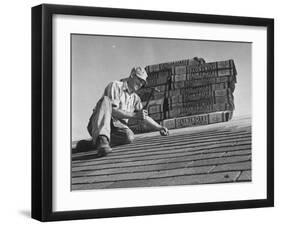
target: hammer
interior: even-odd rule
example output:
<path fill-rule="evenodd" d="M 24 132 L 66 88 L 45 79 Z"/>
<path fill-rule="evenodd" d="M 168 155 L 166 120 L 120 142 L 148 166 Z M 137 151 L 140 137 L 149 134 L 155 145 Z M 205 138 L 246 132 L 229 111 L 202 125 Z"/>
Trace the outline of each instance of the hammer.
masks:
<path fill-rule="evenodd" d="M 151 87 L 151 89 L 150 87 L 151 91 L 148 98 L 146 103 L 144 107 L 143 108 L 143 109 L 147 109 L 149 103 L 151 98 L 152 98 L 154 91 L 159 92 L 161 91 L 155 87 Z"/>

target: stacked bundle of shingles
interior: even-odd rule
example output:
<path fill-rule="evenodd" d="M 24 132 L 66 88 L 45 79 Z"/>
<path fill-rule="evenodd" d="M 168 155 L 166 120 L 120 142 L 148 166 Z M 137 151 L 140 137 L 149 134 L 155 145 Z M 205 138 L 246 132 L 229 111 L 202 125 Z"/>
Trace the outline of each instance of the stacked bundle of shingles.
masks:
<path fill-rule="evenodd" d="M 234 61 L 230 60 L 207 63 L 201 58 L 196 57 L 192 59 L 178 61 L 147 66 L 146 69 L 148 75 L 147 84 L 144 88 L 138 91 L 138 94 L 142 100 L 145 107 L 147 105 L 148 114 L 153 119 L 169 129 L 181 128 L 190 126 L 203 125 L 227 121 L 232 118 L 234 107 L 234 102 L 233 93 L 235 88 L 236 78 L 236 71 Z M 135 133 L 147 132 L 150 130 L 146 128 L 140 123 L 132 122 L 129 125 Z M 152 89 L 158 90 L 153 92 Z"/>

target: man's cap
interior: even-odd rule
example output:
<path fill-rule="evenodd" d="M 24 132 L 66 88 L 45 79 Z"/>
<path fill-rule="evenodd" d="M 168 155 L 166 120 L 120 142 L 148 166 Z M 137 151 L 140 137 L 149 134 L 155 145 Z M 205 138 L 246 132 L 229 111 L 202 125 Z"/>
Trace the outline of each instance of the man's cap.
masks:
<path fill-rule="evenodd" d="M 148 76 L 144 68 L 143 68 L 139 66 L 137 67 L 132 68 L 131 73 L 131 75 L 135 75 L 141 79 L 146 82 L 146 80 Z"/>

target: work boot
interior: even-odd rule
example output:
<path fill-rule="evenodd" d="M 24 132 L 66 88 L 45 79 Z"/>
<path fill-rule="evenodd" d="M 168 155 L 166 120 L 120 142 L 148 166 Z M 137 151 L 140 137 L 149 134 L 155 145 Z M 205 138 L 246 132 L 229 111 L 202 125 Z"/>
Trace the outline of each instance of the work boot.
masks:
<path fill-rule="evenodd" d="M 77 152 L 84 152 L 89 151 L 95 149 L 95 145 L 94 145 L 92 140 L 80 140 L 79 142 L 78 140 L 75 150 Z"/>
<path fill-rule="evenodd" d="M 97 141 L 96 141 L 98 153 L 98 157 L 102 157 L 107 155 L 108 153 L 112 152 L 112 150 L 109 144 L 109 140 L 106 136 L 102 135 L 100 135 L 99 137 L 98 135 Z"/>

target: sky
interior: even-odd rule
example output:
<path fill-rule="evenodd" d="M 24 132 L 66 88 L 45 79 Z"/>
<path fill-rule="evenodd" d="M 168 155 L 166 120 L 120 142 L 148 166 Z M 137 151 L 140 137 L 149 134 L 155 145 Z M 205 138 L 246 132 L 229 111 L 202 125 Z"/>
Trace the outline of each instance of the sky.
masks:
<path fill-rule="evenodd" d="M 237 70 L 237 81 L 234 93 L 234 101 L 235 107 L 234 116 L 246 115 L 250 115 L 252 110 L 251 106 L 252 90 L 251 84 L 252 70 L 252 43 L 196 40 L 162 39 L 156 38 L 131 37 L 71 34 L 71 60 L 72 92 L 72 140 L 90 138 L 86 128 L 90 115 L 96 103 L 101 96 L 107 84 L 112 81 L 128 77 L 133 66 L 143 66 L 185 59 L 189 59 L 197 56 L 204 58 L 206 62 L 222 61 L 224 60 L 233 59 Z"/>

